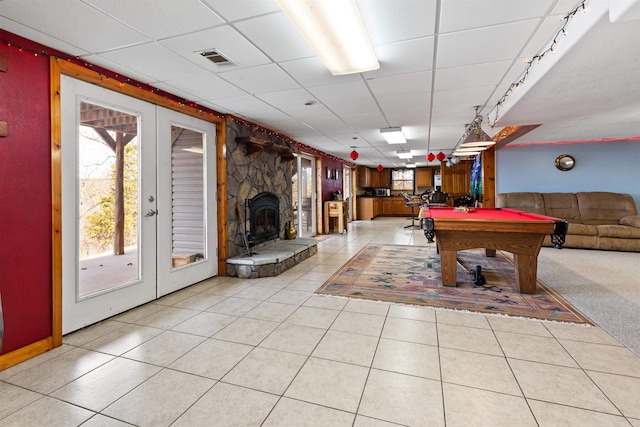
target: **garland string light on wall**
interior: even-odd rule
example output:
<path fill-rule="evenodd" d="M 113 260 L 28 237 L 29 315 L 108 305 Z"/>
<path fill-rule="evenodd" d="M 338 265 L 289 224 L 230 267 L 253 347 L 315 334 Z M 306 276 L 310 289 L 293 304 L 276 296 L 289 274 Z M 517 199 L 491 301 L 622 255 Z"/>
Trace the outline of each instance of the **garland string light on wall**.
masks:
<path fill-rule="evenodd" d="M 545 55 L 555 53 L 555 50 L 559 44 L 559 37 L 566 35 L 566 29 L 569 23 L 581 9 L 585 14 L 588 10 L 587 5 L 588 0 L 584 0 L 563 18 L 564 21 L 562 26 L 553 38 L 553 39 L 549 46 L 539 54 L 534 56 L 526 61 L 527 66 L 521 78 L 516 82 L 511 84 L 509 88 L 495 106 L 494 109 L 496 111 L 495 118 L 492 123 L 488 123 L 492 128 L 495 127 L 500 117 L 500 109 L 510 95 L 512 93 L 525 83 L 534 64 L 540 62 Z"/>

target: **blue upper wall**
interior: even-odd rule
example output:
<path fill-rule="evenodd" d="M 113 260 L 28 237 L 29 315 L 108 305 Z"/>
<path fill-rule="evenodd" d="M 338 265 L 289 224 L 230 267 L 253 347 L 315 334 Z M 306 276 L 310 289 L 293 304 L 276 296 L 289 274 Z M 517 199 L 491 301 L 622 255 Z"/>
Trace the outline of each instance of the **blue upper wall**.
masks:
<path fill-rule="evenodd" d="M 508 145 L 496 151 L 496 193 L 517 192 L 562 192 L 605 191 L 630 194 L 634 199 L 640 211 L 640 141 L 625 141 L 551 144 Z M 572 170 L 564 172 L 557 170 L 554 163 L 559 154 L 571 154 L 576 160 L 576 165 Z"/>

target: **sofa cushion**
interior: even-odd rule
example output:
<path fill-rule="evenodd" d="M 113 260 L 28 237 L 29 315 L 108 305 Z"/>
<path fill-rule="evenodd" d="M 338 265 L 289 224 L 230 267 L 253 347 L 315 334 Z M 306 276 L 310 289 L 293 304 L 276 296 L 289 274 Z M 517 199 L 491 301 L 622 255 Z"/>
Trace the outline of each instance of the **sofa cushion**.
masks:
<path fill-rule="evenodd" d="M 598 236 L 602 237 L 623 238 L 636 238 L 640 239 L 640 228 L 633 227 L 622 225 L 601 225 L 596 227 L 598 231 Z"/>
<path fill-rule="evenodd" d="M 619 220 L 619 224 L 622 225 L 640 228 L 640 216 L 638 215 L 629 215 L 624 217 Z"/>
<path fill-rule="evenodd" d="M 575 223 L 569 223 L 567 234 L 578 235 L 583 235 L 594 236 L 598 235 L 598 230 L 595 225 L 591 225 Z"/>
<path fill-rule="evenodd" d="M 573 193 L 542 193 L 545 209 L 545 215 L 563 219 L 570 223 L 582 223 L 578 206 L 578 201 L 576 195 Z"/>
<path fill-rule="evenodd" d="M 629 215 L 637 215 L 635 203 L 632 197 L 627 194 L 604 192 L 578 192 L 576 195 L 582 222 L 585 224 L 590 224 L 599 225 L 603 224 L 618 225 L 620 219 Z"/>
<path fill-rule="evenodd" d="M 544 201 L 541 193 L 533 192 L 514 192 L 510 193 L 502 193 L 497 195 L 496 203 L 496 207 L 506 207 L 517 210 L 543 215 L 545 215 Z"/>

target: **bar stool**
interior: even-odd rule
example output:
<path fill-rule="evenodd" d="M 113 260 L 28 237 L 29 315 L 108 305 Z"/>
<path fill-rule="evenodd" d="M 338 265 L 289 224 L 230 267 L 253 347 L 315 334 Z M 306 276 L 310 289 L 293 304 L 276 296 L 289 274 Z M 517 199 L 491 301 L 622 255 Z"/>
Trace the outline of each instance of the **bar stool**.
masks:
<path fill-rule="evenodd" d="M 411 220 L 411 224 L 404 227 L 405 229 L 408 228 L 418 227 L 420 226 L 415 224 L 415 220 L 420 219 L 415 216 L 415 208 L 420 207 L 422 203 L 419 199 L 415 199 L 403 192 L 401 194 L 405 201 L 405 206 L 411 208 L 411 218 L 406 218 Z"/>

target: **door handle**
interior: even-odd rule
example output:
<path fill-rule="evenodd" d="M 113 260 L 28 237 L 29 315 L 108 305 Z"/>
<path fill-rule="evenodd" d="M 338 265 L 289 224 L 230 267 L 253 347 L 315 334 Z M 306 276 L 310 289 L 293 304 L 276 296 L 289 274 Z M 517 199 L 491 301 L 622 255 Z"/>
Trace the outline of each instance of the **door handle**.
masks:
<path fill-rule="evenodd" d="M 158 211 L 153 209 L 149 209 L 145 215 L 143 216 L 147 217 L 151 217 L 157 214 L 158 212 Z"/>

